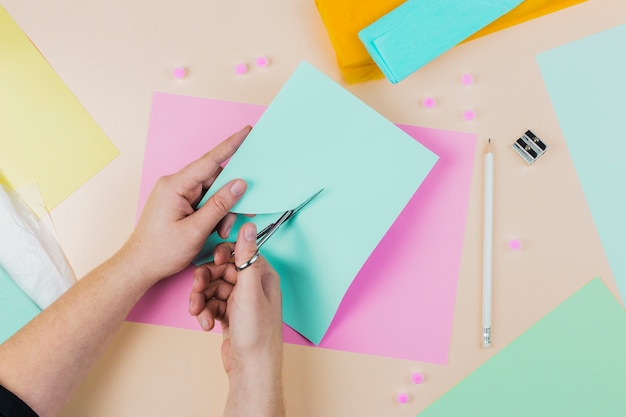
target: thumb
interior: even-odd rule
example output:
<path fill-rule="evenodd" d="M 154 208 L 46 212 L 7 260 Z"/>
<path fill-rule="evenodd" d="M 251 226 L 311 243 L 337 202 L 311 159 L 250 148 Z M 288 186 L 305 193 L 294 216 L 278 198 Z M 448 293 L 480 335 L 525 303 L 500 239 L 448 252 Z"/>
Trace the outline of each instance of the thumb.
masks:
<path fill-rule="evenodd" d="M 255 223 L 246 223 L 240 228 L 235 247 L 235 265 L 238 272 L 236 285 L 240 287 L 242 292 L 254 300 L 258 297 L 264 294 L 262 282 L 261 278 L 264 261 L 257 262 L 260 256 L 257 244 L 257 231 Z"/>
<path fill-rule="evenodd" d="M 217 225 L 229 212 L 235 204 L 241 197 L 248 186 L 243 179 L 235 179 L 226 184 L 214 194 L 192 215 L 186 218 L 194 223 L 193 227 L 200 232 L 203 236 L 207 236 L 214 230 Z"/>
<path fill-rule="evenodd" d="M 252 269 L 248 272 L 259 274 L 256 270 L 258 265 L 254 265 L 259 256 L 257 244 L 257 231 L 255 223 L 246 223 L 239 230 L 234 252 L 235 258 L 235 265 L 240 274 L 245 275 L 249 275 L 245 271 Z"/>

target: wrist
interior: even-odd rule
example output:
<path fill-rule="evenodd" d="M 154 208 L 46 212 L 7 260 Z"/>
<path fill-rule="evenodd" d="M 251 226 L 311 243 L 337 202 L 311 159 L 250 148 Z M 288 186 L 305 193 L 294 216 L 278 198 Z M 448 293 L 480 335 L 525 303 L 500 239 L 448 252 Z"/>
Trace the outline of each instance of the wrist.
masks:
<path fill-rule="evenodd" d="M 269 340 L 257 340 L 253 343 L 232 345 L 232 339 L 227 340 L 222 348 L 229 352 L 224 358 L 225 369 L 229 378 L 241 378 L 252 375 L 271 375 L 280 378 L 282 370 L 283 354 L 282 327 L 281 322 L 280 332 L 273 334 Z M 269 328 L 267 332 L 271 332 Z"/>
<path fill-rule="evenodd" d="M 116 255 L 121 258 L 128 267 L 135 280 L 142 282 L 150 287 L 162 279 L 167 277 L 183 269 L 190 263 L 185 264 L 179 260 L 180 256 L 173 244 L 169 251 L 164 251 L 159 243 L 145 238 L 146 232 L 137 232 L 137 230 L 131 234 L 131 235 Z M 182 265 L 179 267 L 174 265 L 178 263 Z"/>
<path fill-rule="evenodd" d="M 236 415 L 253 415 L 261 417 L 278 417 L 284 415 L 282 379 L 282 371 L 280 365 L 266 363 L 242 368 L 235 368 L 228 372 L 229 386 L 225 416 Z"/>
<path fill-rule="evenodd" d="M 114 265 L 123 270 L 122 274 L 127 282 L 127 284 L 137 285 L 138 286 L 146 292 L 154 283 L 158 281 L 144 264 L 140 258 L 140 251 L 137 250 L 136 245 L 133 241 L 129 240 L 109 259 L 108 263 Z"/>
<path fill-rule="evenodd" d="M 240 382 L 249 379 L 253 379 L 264 380 L 264 382 L 280 381 L 282 378 L 282 359 L 273 357 L 265 359 L 260 358 L 252 359 L 249 357 L 245 360 L 233 360 L 230 367 L 226 372 L 230 381 Z"/>

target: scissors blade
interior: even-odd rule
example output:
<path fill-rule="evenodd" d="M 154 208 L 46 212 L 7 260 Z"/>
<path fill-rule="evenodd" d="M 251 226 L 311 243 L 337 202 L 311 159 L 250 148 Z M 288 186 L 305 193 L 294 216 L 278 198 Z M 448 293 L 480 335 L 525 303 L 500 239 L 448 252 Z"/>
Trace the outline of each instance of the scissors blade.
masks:
<path fill-rule="evenodd" d="M 292 210 L 290 210 L 290 214 L 288 216 L 285 220 L 286 221 L 288 220 L 296 214 L 313 200 L 325 189 L 323 188 L 322 188 L 302 203 L 299 206 Z"/>
<path fill-rule="evenodd" d="M 284 212 L 278 220 L 262 230 L 257 236 L 257 248 L 260 248 L 273 234 L 279 227 L 290 219 L 319 195 L 324 189 L 322 188 L 294 209 Z"/>

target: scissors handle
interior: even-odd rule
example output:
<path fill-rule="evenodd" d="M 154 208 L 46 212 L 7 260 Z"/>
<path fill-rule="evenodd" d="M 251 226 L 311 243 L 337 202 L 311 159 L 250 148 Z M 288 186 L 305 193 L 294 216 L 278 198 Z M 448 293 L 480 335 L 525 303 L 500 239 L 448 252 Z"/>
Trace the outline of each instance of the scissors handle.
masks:
<path fill-rule="evenodd" d="M 257 233 L 257 250 L 273 235 L 278 228 L 290 218 L 293 214 L 294 210 L 288 210 L 278 219 L 274 222 L 270 224 L 263 229 Z M 234 249 L 231 253 L 231 258 L 234 256 L 235 252 Z"/>
<path fill-rule="evenodd" d="M 236 265 L 235 264 L 235 268 L 237 271 L 241 271 L 252 265 L 253 263 L 257 261 L 260 255 L 259 251 L 257 250 L 254 256 L 243 264 L 238 266 Z"/>

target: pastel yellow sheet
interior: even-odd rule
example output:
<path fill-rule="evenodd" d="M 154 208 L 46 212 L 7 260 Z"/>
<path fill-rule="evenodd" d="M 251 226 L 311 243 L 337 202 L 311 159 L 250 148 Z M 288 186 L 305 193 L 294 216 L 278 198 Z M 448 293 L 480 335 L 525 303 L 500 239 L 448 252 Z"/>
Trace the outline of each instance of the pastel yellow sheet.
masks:
<path fill-rule="evenodd" d="M 5 10 L 0 5 L 0 170 L 6 182 L 14 189 L 35 182 L 39 185 L 48 210 L 53 208 L 117 156 L 119 152 L 65 84 Z"/>
<path fill-rule="evenodd" d="M 384 15 L 401 5 L 406 0 L 315 0 L 316 6 L 326 28 L 336 54 L 337 61 L 345 82 L 354 83 L 375 79 L 383 78 L 383 74 L 374 62 L 358 37 L 358 32 Z M 559 10 L 586 1 L 584 0 L 526 0 L 519 6 L 465 40 L 468 41 Z"/>

